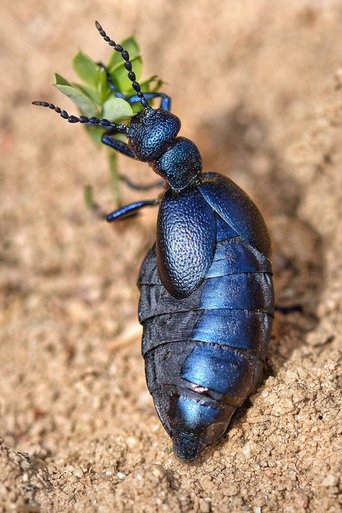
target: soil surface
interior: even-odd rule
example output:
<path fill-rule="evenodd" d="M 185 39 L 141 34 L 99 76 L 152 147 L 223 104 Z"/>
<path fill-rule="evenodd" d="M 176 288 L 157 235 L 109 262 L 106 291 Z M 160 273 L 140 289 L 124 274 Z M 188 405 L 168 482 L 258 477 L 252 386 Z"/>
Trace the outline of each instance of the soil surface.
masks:
<path fill-rule="evenodd" d="M 341 355 L 342 133 L 342 2 L 330 0 L 271 2 L 264 0 L 198 0 L 163 2 L 128 0 L 124 2 L 15 0 L 1 3 L 1 112 L 0 135 L 1 171 L 1 240 L 0 483 L 0 511 L 23 513 L 140 513 L 171 512 L 196 513 L 341 512 L 341 405 L 339 364 Z M 54 71 L 72 79 L 71 59 L 80 47 L 97 60 L 106 60 L 110 52 L 93 27 L 97 18 L 117 41 L 135 33 L 142 47 L 146 77 L 156 73 L 167 82 L 163 89 L 173 97 L 173 111 L 183 119 L 182 135 L 194 140 L 201 150 L 205 169 L 227 174 L 251 195 L 267 219 L 273 241 L 273 261 L 278 305 L 288 308 L 277 313 L 263 386 L 238 413 L 222 442 L 206 451 L 196 464 L 186 465 L 172 456 L 170 440 L 159 423 L 145 384 L 143 359 L 140 354 L 141 329 L 137 322 L 138 293 L 136 279 L 141 261 L 154 240 L 156 210 L 145 211 L 139 218 L 113 226 L 106 225 L 84 207 L 83 185 L 93 183 L 97 201 L 109 212 L 112 208 L 106 150 L 98 150 L 81 127 L 67 124 L 51 112 L 30 106 L 31 99 L 48 99 L 74 112 L 70 102 L 51 86 Z M 147 166 L 122 157 L 120 167 L 131 178 L 144 184 L 156 178 Z M 123 186 L 125 202 L 152 195 L 136 193 Z"/>

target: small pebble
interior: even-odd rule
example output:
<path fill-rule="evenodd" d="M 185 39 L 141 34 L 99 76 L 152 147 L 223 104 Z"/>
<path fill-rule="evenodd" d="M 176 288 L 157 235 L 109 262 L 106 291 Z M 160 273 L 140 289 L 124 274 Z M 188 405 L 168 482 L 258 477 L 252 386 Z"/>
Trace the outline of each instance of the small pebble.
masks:
<path fill-rule="evenodd" d="M 333 487 L 338 485 L 339 479 L 338 477 L 332 474 L 328 474 L 325 478 L 322 483 L 322 486 L 327 487 Z"/>
<path fill-rule="evenodd" d="M 248 459 L 256 452 L 257 447 L 256 443 L 252 441 L 248 441 L 244 446 L 242 449 L 242 451 L 245 457 Z"/>

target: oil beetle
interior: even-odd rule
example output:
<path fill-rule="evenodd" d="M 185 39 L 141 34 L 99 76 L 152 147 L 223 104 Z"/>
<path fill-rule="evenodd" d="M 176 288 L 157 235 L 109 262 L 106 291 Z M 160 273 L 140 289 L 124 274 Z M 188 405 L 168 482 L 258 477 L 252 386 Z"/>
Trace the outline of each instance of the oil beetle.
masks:
<path fill-rule="evenodd" d="M 141 293 L 139 305 L 139 320 L 143 327 L 142 351 L 145 361 L 147 384 L 161 422 L 172 439 L 175 453 L 182 460 L 191 461 L 197 458 L 204 448 L 218 441 L 224 434 L 235 411 L 257 387 L 261 378 L 273 321 L 274 299 L 270 258 L 271 243 L 263 217 L 245 192 L 229 179 L 215 172 L 202 172 L 201 156 L 195 144 L 186 138 L 178 136 L 181 125 L 179 118 L 171 112 L 171 99 L 163 93 L 143 93 L 132 68 L 128 52 L 109 38 L 97 21 L 96 27 L 103 39 L 121 55 L 135 94 L 125 99 L 131 103 L 140 102 L 144 110 L 132 117 L 127 124 L 116 124 L 104 119 L 74 116 L 48 102 L 32 102 L 55 111 L 69 122 L 100 126 L 106 129 L 101 142 L 128 157 L 146 162 L 165 180 L 167 187 L 160 199 L 138 201 L 115 210 L 106 217 L 109 222 L 131 216 L 144 207 L 159 205 L 156 242 L 145 258 L 140 271 L 138 283 Z M 161 99 L 160 108 L 152 108 L 148 102 L 156 97 Z M 128 143 L 115 138 L 116 133 L 127 135 Z"/>

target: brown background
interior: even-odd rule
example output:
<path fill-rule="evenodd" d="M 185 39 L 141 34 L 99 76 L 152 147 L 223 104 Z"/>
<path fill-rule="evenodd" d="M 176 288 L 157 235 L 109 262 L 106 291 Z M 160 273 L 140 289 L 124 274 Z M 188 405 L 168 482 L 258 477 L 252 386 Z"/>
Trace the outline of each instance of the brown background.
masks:
<path fill-rule="evenodd" d="M 341 332 L 341 230 L 338 225 L 341 219 L 342 1 L 191 0 L 102 2 L 98 0 L 44 2 L 40 0 L 1 1 L 1 112 L 0 135 L 1 169 L 1 316 L 0 433 L 3 438 L 0 456 L 0 512 L 199 512 L 204 513 L 335 512 L 339 510 L 340 441 L 339 437 L 338 349 Z M 159 424 L 146 388 L 140 348 L 140 330 L 136 318 L 138 295 L 135 283 L 140 263 L 154 237 L 155 211 L 144 212 L 139 219 L 113 227 L 99 221 L 84 208 L 83 184 L 93 183 L 97 199 L 106 210 L 112 209 L 106 153 L 95 148 L 80 126 L 70 126 L 52 113 L 29 106 L 32 99 L 49 99 L 72 110 L 70 102 L 50 85 L 55 71 L 72 78 L 71 59 L 79 47 L 97 59 L 106 60 L 110 52 L 93 27 L 96 17 L 117 41 L 134 33 L 141 43 L 146 75 L 158 74 L 169 84 L 163 88 L 173 99 L 173 111 L 183 119 L 183 134 L 198 143 L 206 169 L 227 173 L 252 195 L 267 219 L 273 239 L 277 302 L 285 307 L 299 303 L 304 311 L 277 315 L 264 385 L 240 413 L 221 443 L 206 452 L 197 465 L 188 466 L 176 460 L 170 451 L 170 441 Z M 119 163 L 128 176 L 145 183 L 154 178 L 150 168 L 123 158 Z M 124 188 L 126 202 L 143 196 Z"/>

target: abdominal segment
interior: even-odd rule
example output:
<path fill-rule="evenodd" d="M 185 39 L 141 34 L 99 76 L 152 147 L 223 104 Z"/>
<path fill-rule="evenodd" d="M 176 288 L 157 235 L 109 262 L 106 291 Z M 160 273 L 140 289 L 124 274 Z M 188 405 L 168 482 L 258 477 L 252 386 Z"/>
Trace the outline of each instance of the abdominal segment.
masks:
<path fill-rule="evenodd" d="M 152 395 L 157 412 L 164 427 L 173 440 L 174 450 L 179 457 L 188 461 L 195 459 L 205 447 L 219 440 L 225 432 L 234 412 L 256 388 L 261 379 L 272 325 L 274 305 L 271 265 L 268 259 L 229 229 L 224 230 L 221 223 L 219 232 L 222 239 L 217 242 L 213 262 L 204 280 L 198 289 L 185 299 L 174 299 L 163 286 L 158 275 L 155 247 L 148 253 L 141 270 L 139 280 L 141 295 L 139 306 L 139 319 L 144 329 L 142 348 L 144 357 L 148 389 Z"/>

